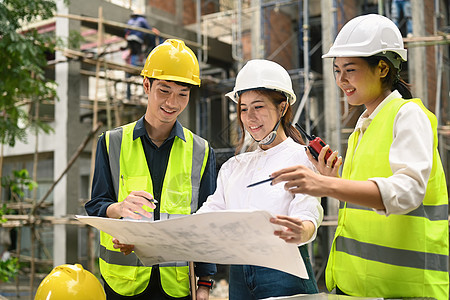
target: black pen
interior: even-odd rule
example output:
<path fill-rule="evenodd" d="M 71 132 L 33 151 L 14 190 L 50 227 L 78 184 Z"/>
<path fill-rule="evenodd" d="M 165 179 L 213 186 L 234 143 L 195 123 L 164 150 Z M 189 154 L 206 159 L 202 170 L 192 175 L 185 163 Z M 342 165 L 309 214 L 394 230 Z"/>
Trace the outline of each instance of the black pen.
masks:
<path fill-rule="evenodd" d="M 257 182 L 253 183 L 247 186 L 247 188 L 255 186 L 269 181 L 271 181 L 275 178 L 270 178 Z"/>
<path fill-rule="evenodd" d="M 159 202 L 155 199 L 150 199 L 144 196 L 140 196 L 142 197 L 150 202 L 154 204 L 157 204 Z"/>

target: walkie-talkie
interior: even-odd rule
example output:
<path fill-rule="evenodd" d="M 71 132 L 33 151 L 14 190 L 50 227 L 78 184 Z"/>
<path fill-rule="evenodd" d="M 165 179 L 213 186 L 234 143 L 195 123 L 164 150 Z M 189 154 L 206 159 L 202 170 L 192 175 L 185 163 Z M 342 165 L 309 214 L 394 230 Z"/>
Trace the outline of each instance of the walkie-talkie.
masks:
<path fill-rule="evenodd" d="M 306 137 L 309 141 L 308 148 L 313 157 L 317 160 L 318 160 L 318 156 L 322 148 L 326 145 L 320 137 L 316 137 L 313 135 L 309 135 L 297 122 L 295 125 Z M 325 155 L 325 163 L 332 153 L 331 149 L 328 149 Z M 336 160 L 336 158 L 333 163 L 334 166 L 334 164 Z"/>

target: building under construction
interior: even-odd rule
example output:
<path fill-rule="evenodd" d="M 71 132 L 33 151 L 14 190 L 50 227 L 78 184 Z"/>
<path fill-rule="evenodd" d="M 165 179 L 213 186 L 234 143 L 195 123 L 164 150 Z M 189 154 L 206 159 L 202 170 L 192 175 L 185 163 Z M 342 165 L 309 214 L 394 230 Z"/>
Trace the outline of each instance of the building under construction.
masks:
<path fill-rule="evenodd" d="M 2 224 L 2 234 L 9 242 L 0 246 L 4 250 L 9 247 L 23 265 L 16 285 L 8 286 L 0 282 L 0 294 L 29 295 L 39 282 L 52 267 L 66 263 L 80 263 L 93 272 L 98 272 L 98 232 L 79 223 L 73 216 L 85 214 L 84 204 L 89 201 L 97 137 L 100 133 L 138 119 L 145 113 L 147 98 L 142 86 L 141 68 L 127 63 L 123 56 L 127 43 L 124 37 L 130 13 L 141 10 L 151 26 L 161 31 L 156 39 L 160 42 L 168 38 L 182 39 L 197 55 L 200 64 L 202 87 L 192 91 L 190 103 L 179 119 L 183 125 L 210 142 L 216 153 L 218 168 L 227 159 L 233 155 L 237 140 L 236 105 L 223 95 L 233 88 L 236 74 L 249 59 L 260 58 L 273 60 L 289 70 L 298 99 L 294 106 L 294 121 L 304 125 L 307 131 L 322 138 L 341 154 L 345 154 L 347 139 L 364 108 L 349 106 L 335 84 L 331 60 L 322 60 L 321 55 L 327 52 L 339 30 L 347 21 L 358 15 L 376 13 L 390 17 L 391 0 L 323 0 L 319 1 L 297 0 L 163 0 L 79 0 L 68 3 L 58 0 L 58 9 L 54 18 L 26 26 L 37 28 L 39 32 L 67 39 L 72 32 L 78 32 L 83 40 L 76 48 L 60 48 L 48 62 L 47 77 L 57 82 L 58 101 L 48 100 L 37 107 L 22 103 L 27 110 L 52 126 L 55 132 L 49 134 L 28 134 L 28 144 L 18 143 L 14 147 L 2 146 L 1 175 L 9 174 L 14 170 L 27 169 L 38 184 L 37 190 L 11 202 L 7 189 L 2 189 L 2 202 L 15 213 L 6 215 L 7 222 Z M 449 87 L 450 83 L 450 51 L 449 0 L 411 0 L 413 33 L 407 36 L 405 22 L 399 23 L 408 53 L 408 60 L 402 71 L 402 77 L 412 84 L 412 92 L 437 116 L 440 153 L 447 177 L 449 173 L 450 127 Z M 316 240 L 310 248 L 317 280 L 321 282 L 337 216 L 338 201 L 334 199 L 322 199 L 325 218 Z M 127 84 L 131 90 L 131 97 L 126 97 Z"/>

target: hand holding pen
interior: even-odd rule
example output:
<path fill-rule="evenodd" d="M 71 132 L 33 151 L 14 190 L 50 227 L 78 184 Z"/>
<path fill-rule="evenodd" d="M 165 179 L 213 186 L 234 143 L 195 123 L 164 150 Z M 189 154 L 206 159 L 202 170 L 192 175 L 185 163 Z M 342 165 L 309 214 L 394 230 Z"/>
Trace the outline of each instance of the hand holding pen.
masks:
<path fill-rule="evenodd" d="M 111 218 L 129 217 L 133 219 L 141 219 L 144 217 L 151 218 L 152 214 L 144 209 L 143 207 L 146 206 L 152 209 L 155 209 L 158 202 L 159 201 L 155 200 L 151 194 L 145 191 L 132 191 L 123 201 L 111 204 L 107 210 L 107 216 Z"/>

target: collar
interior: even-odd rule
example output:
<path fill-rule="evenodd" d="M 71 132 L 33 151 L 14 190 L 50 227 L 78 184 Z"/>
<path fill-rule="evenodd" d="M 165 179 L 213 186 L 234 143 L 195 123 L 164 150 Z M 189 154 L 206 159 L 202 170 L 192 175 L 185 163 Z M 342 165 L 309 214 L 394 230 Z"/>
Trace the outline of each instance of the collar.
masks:
<path fill-rule="evenodd" d="M 145 118 L 144 120 L 145 115 L 142 117 L 137 121 L 136 120 L 136 125 L 133 132 L 133 140 L 134 140 L 142 136 L 148 136 L 147 132 L 145 128 Z M 183 128 L 181 124 L 177 119 L 173 127 L 167 140 L 174 138 L 175 136 L 186 142 L 184 133 Z"/>
<path fill-rule="evenodd" d="M 264 150 L 259 147 L 253 152 L 258 153 L 262 153 L 266 155 L 270 155 L 274 153 L 276 154 L 284 149 L 289 147 L 290 144 L 295 143 L 296 143 L 291 137 L 287 137 L 286 139 L 277 145 L 266 150 Z"/>
<path fill-rule="evenodd" d="M 366 109 L 359 118 L 355 127 L 355 130 L 360 130 L 363 134 L 367 128 L 370 124 L 371 122 L 381 110 L 387 104 L 394 99 L 402 98 L 402 95 L 396 90 L 395 90 L 389 94 L 375 109 L 369 116 L 365 116 L 365 115 L 367 111 Z"/>

